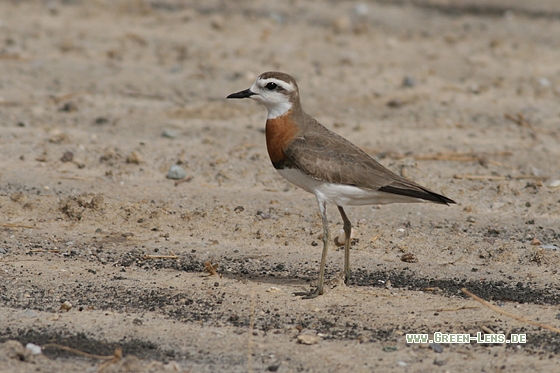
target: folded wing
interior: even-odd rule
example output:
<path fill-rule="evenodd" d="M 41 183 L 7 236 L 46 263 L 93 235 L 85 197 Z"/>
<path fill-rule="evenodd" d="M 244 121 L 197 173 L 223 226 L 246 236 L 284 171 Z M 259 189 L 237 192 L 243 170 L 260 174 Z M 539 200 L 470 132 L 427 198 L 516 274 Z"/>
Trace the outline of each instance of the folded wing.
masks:
<path fill-rule="evenodd" d="M 456 203 L 449 198 L 433 192 L 392 172 L 377 162 L 367 154 L 347 140 L 324 127 L 309 116 L 307 120 L 313 120 L 312 130 L 306 131 L 304 136 L 297 137 L 284 149 L 284 153 L 292 167 L 298 168 L 313 178 L 339 184 L 351 185 L 366 189 L 374 190 L 444 204 Z"/>

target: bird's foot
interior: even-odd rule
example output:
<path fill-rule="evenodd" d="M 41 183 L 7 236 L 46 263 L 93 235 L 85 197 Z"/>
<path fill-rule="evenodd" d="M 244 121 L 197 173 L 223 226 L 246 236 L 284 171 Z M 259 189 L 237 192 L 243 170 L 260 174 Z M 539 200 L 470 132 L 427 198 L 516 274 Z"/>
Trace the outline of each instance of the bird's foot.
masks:
<path fill-rule="evenodd" d="M 328 290 L 340 287 L 342 288 L 347 286 L 349 282 L 348 277 L 344 271 L 342 271 L 333 278 L 327 281 L 325 281 L 324 286 L 318 287 L 316 289 L 309 292 L 295 292 L 294 295 L 298 296 L 302 296 L 302 299 L 312 299 L 324 294 L 324 290 Z"/>
<path fill-rule="evenodd" d="M 315 298 L 320 295 L 323 295 L 324 293 L 323 289 L 319 289 L 319 287 L 316 288 L 316 289 L 309 292 L 295 292 L 294 295 L 303 297 L 301 298 L 304 299 L 311 299 Z"/>

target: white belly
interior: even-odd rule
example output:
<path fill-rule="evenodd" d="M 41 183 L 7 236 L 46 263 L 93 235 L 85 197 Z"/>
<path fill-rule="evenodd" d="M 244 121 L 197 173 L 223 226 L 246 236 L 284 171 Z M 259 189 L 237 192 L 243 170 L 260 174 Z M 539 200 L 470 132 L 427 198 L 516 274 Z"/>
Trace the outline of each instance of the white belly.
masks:
<path fill-rule="evenodd" d="M 348 185 L 332 183 L 314 179 L 297 169 L 290 169 L 286 168 L 277 170 L 283 177 L 295 185 L 315 195 L 318 200 L 333 203 L 339 206 L 354 205 L 362 205 L 400 203 L 425 202 L 421 199 L 388 193 L 370 189 L 366 189 Z"/>

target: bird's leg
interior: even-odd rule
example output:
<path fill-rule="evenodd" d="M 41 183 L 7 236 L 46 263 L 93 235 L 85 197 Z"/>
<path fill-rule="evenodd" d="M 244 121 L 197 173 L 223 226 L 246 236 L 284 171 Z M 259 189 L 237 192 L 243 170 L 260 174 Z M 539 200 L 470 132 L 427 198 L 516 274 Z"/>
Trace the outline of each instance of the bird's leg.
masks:
<path fill-rule="evenodd" d="M 344 271 L 344 281 L 347 286 L 350 279 L 350 262 L 349 264 L 350 256 L 350 247 L 351 233 L 352 225 L 350 221 L 347 217 L 342 207 L 338 205 L 338 208 L 344 223 L 345 240 Z"/>
<path fill-rule="evenodd" d="M 328 250 L 328 244 L 330 240 L 330 235 L 328 227 L 328 221 L 326 211 L 326 202 L 318 199 L 319 207 L 321 213 L 323 226 L 323 249 L 321 259 L 318 282 L 316 290 L 309 293 L 301 292 L 294 293 L 303 297 L 305 299 L 309 299 L 314 298 L 324 293 L 324 278 L 326 262 Z"/>
<path fill-rule="evenodd" d="M 323 249 L 321 259 L 319 275 L 318 283 L 316 292 L 318 296 L 324 293 L 324 278 L 326 262 L 328 250 L 328 245 L 330 241 L 330 235 L 328 226 L 328 222 L 326 210 L 326 201 L 318 201 L 322 217 L 323 229 Z"/>

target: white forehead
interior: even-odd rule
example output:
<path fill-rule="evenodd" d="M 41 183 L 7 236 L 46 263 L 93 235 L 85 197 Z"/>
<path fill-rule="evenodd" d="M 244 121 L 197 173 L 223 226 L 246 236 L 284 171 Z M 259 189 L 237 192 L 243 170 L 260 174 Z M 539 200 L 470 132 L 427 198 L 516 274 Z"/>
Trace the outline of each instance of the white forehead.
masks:
<path fill-rule="evenodd" d="M 292 92 L 296 91 L 296 87 L 291 83 L 280 79 L 271 77 L 272 78 L 261 78 L 259 77 L 255 83 L 258 87 L 263 88 L 269 83 L 274 83 L 276 84 L 280 87 L 289 92 Z"/>

